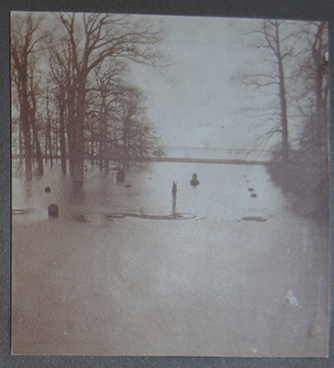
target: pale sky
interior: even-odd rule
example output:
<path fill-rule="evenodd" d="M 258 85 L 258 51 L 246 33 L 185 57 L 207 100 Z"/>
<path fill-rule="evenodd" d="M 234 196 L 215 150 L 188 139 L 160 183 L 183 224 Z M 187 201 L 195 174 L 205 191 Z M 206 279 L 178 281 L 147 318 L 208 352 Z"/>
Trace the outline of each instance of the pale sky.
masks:
<path fill-rule="evenodd" d="M 163 144 L 175 146 L 187 146 L 225 148 L 251 148 L 256 136 L 253 123 L 237 114 L 238 106 L 244 105 L 247 94 L 242 86 L 233 84 L 231 78 L 239 70 L 245 68 L 252 52 L 242 44 L 240 33 L 244 27 L 255 21 L 235 19 L 199 17 L 151 17 L 156 20 L 166 29 L 166 35 L 161 49 L 171 65 L 163 71 L 164 75 L 151 68 L 134 65 L 131 81 L 143 89 L 148 97 L 147 103 L 149 116 L 159 128 Z"/>

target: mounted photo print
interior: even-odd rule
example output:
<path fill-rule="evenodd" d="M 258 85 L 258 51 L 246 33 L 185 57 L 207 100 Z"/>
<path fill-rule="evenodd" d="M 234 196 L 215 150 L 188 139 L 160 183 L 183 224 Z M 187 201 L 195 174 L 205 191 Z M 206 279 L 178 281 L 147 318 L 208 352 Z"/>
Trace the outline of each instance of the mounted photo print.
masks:
<path fill-rule="evenodd" d="M 12 310 L 11 335 L 13 355 L 194 356 L 234 357 L 328 357 L 329 321 L 329 273 L 328 62 L 328 23 L 285 20 L 80 13 L 11 12 L 12 203 Z"/>

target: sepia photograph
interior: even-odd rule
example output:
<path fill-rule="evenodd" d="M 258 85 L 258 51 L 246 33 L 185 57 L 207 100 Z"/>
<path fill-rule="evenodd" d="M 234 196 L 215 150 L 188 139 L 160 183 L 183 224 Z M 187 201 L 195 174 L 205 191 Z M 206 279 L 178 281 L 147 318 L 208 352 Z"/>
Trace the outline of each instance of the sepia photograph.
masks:
<path fill-rule="evenodd" d="M 329 81 L 328 24 L 323 21 L 295 21 L 291 20 L 60 12 L 13 12 L 10 16 L 11 95 L 12 225 L 11 354 L 17 355 L 170 356 L 217 357 L 327 357 L 329 337 L 330 242 L 329 237 Z"/>

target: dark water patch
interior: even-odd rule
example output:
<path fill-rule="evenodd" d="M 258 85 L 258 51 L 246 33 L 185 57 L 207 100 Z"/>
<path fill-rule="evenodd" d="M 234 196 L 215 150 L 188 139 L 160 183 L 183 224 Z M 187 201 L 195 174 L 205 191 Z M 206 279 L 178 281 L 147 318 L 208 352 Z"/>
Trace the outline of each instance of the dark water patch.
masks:
<path fill-rule="evenodd" d="M 156 220 L 185 220 L 192 219 L 196 218 L 196 215 L 191 213 L 178 213 L 167 215 L 152 215 L 141 213 L 122 212 L 119 212 L 115 213 L 106 213 L 105 216 L 107 218 L 117 218 L 132 217 L 145 219 Z"/>
<path fill-rule="evenodd" d="M 242 217 L 241 220 L 246 221 L 264 222 L 268 221 L 266 220 L 268 219 L 261 217 L 251 216 L 249 217 Z"/>
<path fill-rule="evenodd" d="M 27 214 L 31 212 L 31 209 L 27 208 L 13 208 L 12 210 L 12 214 L 14 215 L 18 215 Z"/>
<path fill-rule="evenodd" d="M 85 223 L 89 222 L 85 215 L 79 214 L 74 214 L 73 216 L 73 220 L 77 221 L 75 222 L 80 222 Z"/>

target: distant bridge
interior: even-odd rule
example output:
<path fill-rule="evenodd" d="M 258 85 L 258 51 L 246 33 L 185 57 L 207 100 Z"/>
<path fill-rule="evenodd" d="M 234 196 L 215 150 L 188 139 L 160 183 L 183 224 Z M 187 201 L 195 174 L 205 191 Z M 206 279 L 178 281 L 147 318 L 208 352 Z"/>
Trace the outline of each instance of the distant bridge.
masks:
<path fill-rule="evenodd" d="M 270 161 L 251 160 L 229 159 L 223 159 L 201 158 L 187 158 L 167 157 L 146 157 L 137 160 L 143 162 L 166 162 L 185 163 L 189 163 L 212 164 L 219 164 L 240 165 L 269 165 Z"/>
<path fill-rule="evenodd" d="M 270 155 L 271 151 L 238 149 L 207 148 L 199 147 L 188 147 L 177 146 L 173 147 L 162 147 L 163 152 L 165 152 L 165 156 L 159 157 L 139 157 L 134 160 L 141 162 L 159 162 L 182 163 L 215 164 L 240 165 L 263 165 L 265 166 L 270 164 Z M 99 161 L 101 158 L 98 154 L 93 157 L 84 157 L 88 160 L 91 159 Z M 11 158 L 19 158 L 20 156 L 13 153 Z M 60 155 L 55 155 L 52 159 L 60 159 Z M 111 156 L 109 161 L 113 161 Z M 50 158 L 52 157 L 46 156 L 45 158 Z"/>
<path fill-rule="evenodd" d="M 144 158 L 143 161 L 160 162 L 174 162 L 214 164 L 245 165 L 269 165 L 270 163 L 271 151 L 248 149 L 240 149 L 205 147 L 173 146 L 165 147 L 163 145 L 162 149 L 166 155 L 162 157 Z"/>
<path fill-rule="evenodd" d="M 202 158 L 191 158 L 169 157 L 142 157 L 135 160 L 138 162 L 159 162 L 182 163 L 188 163 L 211 164 L 218 164 L 239 165 L 269 165 L 271 161 L 257 160 L 231 159 Z M 12 154 L 12 159 L 25 158 L 17 154 Z M 52 159 L 58 159 L 62 158 L 58 155 L 52 157 Z M 51 156 L 43 156 L 43 159 L 47 158 L 51 160 Z M 98 160 L 101 158 L 98 156 L 94 156 L 94 160 Z M 33 157 L 35 160 L 36 158 L 34 155 Z"/>

